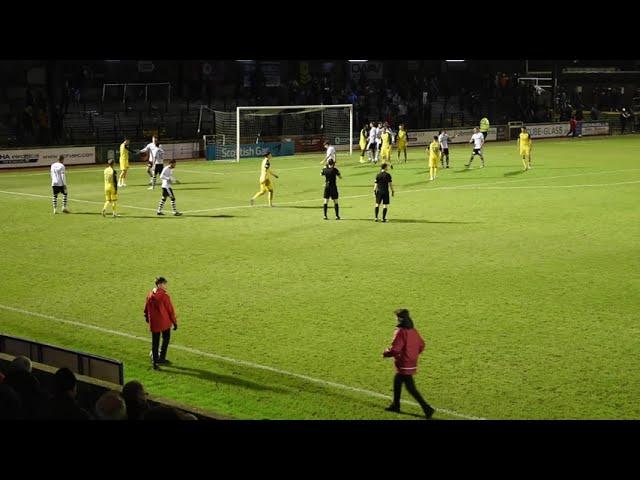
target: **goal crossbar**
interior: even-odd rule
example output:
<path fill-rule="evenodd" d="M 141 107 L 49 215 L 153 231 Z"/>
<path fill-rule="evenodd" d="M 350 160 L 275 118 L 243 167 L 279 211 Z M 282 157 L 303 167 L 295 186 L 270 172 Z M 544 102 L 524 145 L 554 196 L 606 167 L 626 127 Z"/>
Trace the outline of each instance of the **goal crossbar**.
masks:
<path fill-rule="evenodd" d="M 353 104 L 347 104 L 325 105 L 319 105 L 290 105 L 282 106 L 278 105 L 272 106 L 240 106 L 236 107 L 236 161 L 240 161 L 240 120 L 241 112 L 246 111 L 258 111 L 263 110 L 271 112 L 262 115 L 269 115 L 287 110 L 299 110 L 303 111 L 294 113 L 303 113 L 336 108 L 349 108 L 349 154 L 352 155 L 353 151 Z M 261 115 L 260 113 L 256 113 L 252 115 Z"/>

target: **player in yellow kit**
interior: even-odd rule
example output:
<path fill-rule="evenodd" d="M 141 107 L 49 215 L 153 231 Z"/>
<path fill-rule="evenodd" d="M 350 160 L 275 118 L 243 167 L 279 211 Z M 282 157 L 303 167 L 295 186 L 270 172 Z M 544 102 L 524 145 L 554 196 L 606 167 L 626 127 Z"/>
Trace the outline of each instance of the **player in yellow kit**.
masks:
<path fill-rule="evenodd" d="M 398 133 L 397 138 L 397 142 L 398 160 L 400 160 L 400 152 L 403 151 L 404 155 L 405 164 L 407 161 L 407 149 L 408 139 L 404 124 L 400 124 Z"/>
<path fill-rule="evenodd" d="M 268 192 L 268 202 L 270 207 L 273 207 L 272 203 L 274 192 L 271 177 L 280 178 L 271 169 L 270 159 L 272 154 L 268 151 L 266 151 L 261 166 L 260 185 L 260 189 L 250 200 L 250 204 L 254 206 L 254 200 L 260 196 Z"/>
<path fill-rule="evenodd" d="M 368 127 L 369 126 L 365 123 L 362 128 L 360 132 L 359 145 L 361 151 L 360 158 L 360 163 L 365 163 L 365 159 L 364 158 L 367 147 Z"/>
<path fill-rule="evenodd" d="M 104 171 L 104 180 L 105 198 L 106 200 L 101 213 L 103 217 L 106 216 L 106 209 L 109 204 L 111 204 L 113 217 L 117 217 L 116 207 L 117 199 L 117 172 L 113 169 L 114 160 L 109 158 L 107 167 Z"/>
<path fill-rule="evenodd" d="M 519 149 L 520 156 L 522 156 L 522 160 L 525 171 L 531 168 L 531 153 L 532 140 L 530 135 L 525 126 L 523 126 L 517 142 Z"/>
<path fill-rule="evenodd" d="M 429 163 L 430 179 L 431 181 L 435 180 L 437 172 L 438 165 L 440 161 L 441 153 L 440 143 L 438 141 L 438 137 L 437 135 L 433 137 L 433 140 L 427 149 L 427 151 L 429 154 Z"/>
<path fill-rule="evenodd" d="M 126 178 L 129 167 L 129 152 L 132 152 L 129 148 L 129 140 L 126 136 L 123 142 L 120 146 L 120 152 L 119 160 L 121 171 L 118 180 L 118 187 L 126 187 Z"/>
<path fill-rule="evenodd" d="M 393 170 L 393 166 L 391 163 L 391 134 L 387 128 L 384 128 L 383 132 L 381 135 L 381 160 L 389 165 Z"/>

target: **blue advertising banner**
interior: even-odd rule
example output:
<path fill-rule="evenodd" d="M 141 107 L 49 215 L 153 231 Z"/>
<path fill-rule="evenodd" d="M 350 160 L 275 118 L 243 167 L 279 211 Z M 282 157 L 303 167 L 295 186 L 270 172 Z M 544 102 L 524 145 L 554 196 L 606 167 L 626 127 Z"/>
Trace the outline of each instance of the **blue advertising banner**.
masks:
<path fill-rule="evenodd" d="M 294 142 L 263 142 L 255 144 L 244 144 L 240 145 L 240 158 L 255 157 L 262 157 L 268 149 L 274 157 L 281 156 L 289 156 L 295 154 Z M 221 146 L 215 145 L 208 145 L 206 148 L 206 160 L 227 160 L 236 158 L 236 145 L 225 145 Z"/>

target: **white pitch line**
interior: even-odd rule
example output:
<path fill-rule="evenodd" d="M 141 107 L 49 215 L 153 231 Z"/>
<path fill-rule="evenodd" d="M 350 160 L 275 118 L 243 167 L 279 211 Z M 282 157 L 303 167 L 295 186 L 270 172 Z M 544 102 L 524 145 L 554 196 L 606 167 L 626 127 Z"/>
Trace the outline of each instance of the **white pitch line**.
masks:
<path fill-rule="evenodd" d="M 12 195 L 24 196 L 40 198 L 52 200 L 50 195 L 43 195 L 26 193 L 9 191 L 0 190 L 0 194 L 1 193 Z M 68 201 L 101 205 L 103 205 L 103 202 L 91 201 L 79 199 L 69 198 Z M 123 207 L 135 209 L 149 211 L 156 211 L 155 209 L 143 207 L 132 206 L 123 204 L 119 204 L 120 207 Z"/>
<path fill-rule="evenodd" d="M 487 182 L 472 184 L 454 186 L 436 187 L 399 191 L 398 194 L 412 193 L 439 190 L 456 190 L 470 188 L 468 189 L 489 185 L 497 185 L 507 183 L 512 183 L 533 180 L 531 181 L 542 180 L 564 178 L 589 175 L 610 174 L 631 171 L 638 171 L 640 168 L 635 169 L 626 169 L 610 171 L 585 173 L 535 178 L 531 179 L 527 178 L 514 180 L 508 180 L 493 182 Z M 231 206 L 197 210 L 192 210 L 184 211 L 183 214 L 194 213 L 201 213 L 215 211 L 244 208 L 251 208 L 251 205 L 243 205 L 239 206 Z M 320 201 L 318 198 L 285 202 L 280 202 L 276 205 L 285 205 Z M 371 194 L 359 194 L 361 195 L 342 196 L 343 199 L 350 199 L 371 197 Z M 265 205 L 252 207 L 255 208 L 265 207 Z"/>
<path fill-rule="evenodd" d="M 172 343 L 171 345 L 173 349 L 180 350 L 233 364 L 240 365 L 262 370 L 268 371 L 282 375 L 301 379 L 309 382 L 364 394 L 373 397 L 390 400 L 392 397 L 381 393 L 328 381 L 259 364 L 252 362 L 219 355 Z M 101 332 L 119 336 L 148 343 L 148 337 L 143 337 L 119 331 L 80 322 L 58 318 L 53 316 L 25 310 L 0 304 L 0 309 L 11 311 L 31 316 L 43 318 L 74 326 L 95 330 Z M 485 420 L 485 418 L 459 413 L 452 410 L 434 407 L 437 411 L 461 418 L 472 420 Z M 402 400 L 406 404 L 418 406 L 417 402 Z"/>

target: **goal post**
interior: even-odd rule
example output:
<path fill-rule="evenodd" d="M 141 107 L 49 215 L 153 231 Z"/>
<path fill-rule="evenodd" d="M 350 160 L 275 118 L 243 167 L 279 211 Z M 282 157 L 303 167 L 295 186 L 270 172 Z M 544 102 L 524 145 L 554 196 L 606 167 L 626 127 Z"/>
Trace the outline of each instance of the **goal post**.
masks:
<path fill-rule="evenodd" d="M 303 145 L 305 141 L 309 143 L 310 148 L 316 148 L 320 136 L 336 145 L 337 150 L 349 150 L 349 155 L 353 154 L 353 104 L 338 104 L 336 105 L 298 105 L 276 106 L 236 106 L 235 121 L 235 145 L 236 161 L 240 161 L 242 144 L 268 142 L 269 140 L 290 141 L 294 138 L 299 139 L 299 144 Z"/>

